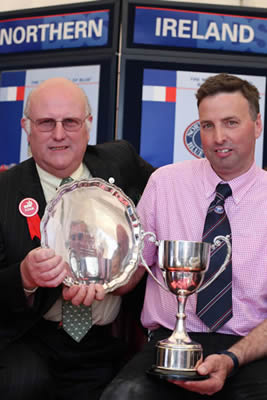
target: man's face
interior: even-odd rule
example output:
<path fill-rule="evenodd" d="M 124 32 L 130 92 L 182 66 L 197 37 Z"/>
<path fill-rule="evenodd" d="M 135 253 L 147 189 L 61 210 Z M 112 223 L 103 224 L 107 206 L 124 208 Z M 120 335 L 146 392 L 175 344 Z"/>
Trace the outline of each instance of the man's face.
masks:
<path fill-rule="evenodd" d="M 245 173 L 251 166 L 254 160 L 255 142 L 260 135 L 262 130 L 262 126 L 260 114 L 259 113 L 255 121 L 252 120 L 247 99 L 238 91 L 233 93 L 222 93 L 204 98 L 199 105 L 200 131 L 203 150 L 206 156 L 217 175 L 226 181 L 230 180 Z"/>
<path fill-rule="evenodd" d="M 65 130 L 60 122 L 57 122 L 56 126 L 52 131 L 46 132 L 41 132 L 35 124 L 29 121 L 31 128 L 28 132 L 25 119 L 22 119 L 22 126 L 28 135 L 28 139 L 33 157 L 39 166 L 48 172 L 60 178 L 67 177 L 77 169 L 82 161 L 89 138 L 89 131 L 84 121 L 80 128 L 74 132 L 69 132 Z M 83 97 L 79 89 L 73 85 L 61 83 L 61 84 L 54 83 L 43 87 L 33 93 L 30 105 L 29 117 L 34 121 L 45 118 L 52 118 L 56 120 L 62 120 L 66 118 L 77 118 L 83 120 L 85 119 L 85 105 Z"/>
<path fill-rule="evenodd" d="M 85 257 L 89 255 L 90 255 L 90 250 L 92 253 L 92 238 L 94 243 L 94 239 L 89 233 L 87 227 L 85 223 L 81 222 L 81 223 L 74 224 L 71 226 L 70 239 L 70 248 L 73 249 L 78 257 Z"/>

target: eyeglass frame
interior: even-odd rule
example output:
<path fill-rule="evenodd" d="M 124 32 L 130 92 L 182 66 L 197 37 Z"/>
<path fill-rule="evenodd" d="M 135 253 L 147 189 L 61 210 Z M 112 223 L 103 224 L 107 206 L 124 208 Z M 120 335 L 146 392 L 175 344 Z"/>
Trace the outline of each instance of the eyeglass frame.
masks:
<path fill-rule="evenodd" d="M 57 122 L 60 122 L 62 125 L 63 129 L 67 131 L 68 132 L 75 132 L 79 130 L 88 117 L 92 117 L 91 113 L 89 113 L 84 119 L 76 118 L 75 117 L 65 118 L 61 120 L 55 120 L 57 119 L 47 117 L 41 118 L 34 120 L 29 117 L 30 116 L 25 116 L 25 118 L 29 120 L 35 125 L 40 132 L 52 132 L 56 127 Z M 39 130 L 39 126 L 37 125 L 37 121 L 41 121 L 43 120 L 49 120 L 53 121 L 54 125 L 52 128 L 53 129 L 45 130 Z M 64 123 L 65 120 L 74 120 L 78 122 L 79 122 L 79 127 L 78 125 L 77 129 L 71 130 L 65 128 Z"/>

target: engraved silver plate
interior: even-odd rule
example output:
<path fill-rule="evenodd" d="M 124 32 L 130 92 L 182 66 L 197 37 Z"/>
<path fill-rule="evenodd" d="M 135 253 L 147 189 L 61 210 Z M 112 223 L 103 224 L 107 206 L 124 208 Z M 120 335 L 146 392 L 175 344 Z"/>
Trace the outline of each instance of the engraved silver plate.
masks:
<path fill-rule="evenodd" d="M 120 188 L 99 178 L 94 178 L 87 180 L 74 181 L 64 185 L 59 189 L 55 197 L 47 204 L 44 215 L 41 221 L 41 246 L 51 248 L 69 264 L 69 271 L 63 283 L 69 286 L 76 284 L 102 283 L 106 292 L 110 292 L 127 283 L 137 268 L 142 245 L 141 234 L 141 226 L 133 203 Z"/>

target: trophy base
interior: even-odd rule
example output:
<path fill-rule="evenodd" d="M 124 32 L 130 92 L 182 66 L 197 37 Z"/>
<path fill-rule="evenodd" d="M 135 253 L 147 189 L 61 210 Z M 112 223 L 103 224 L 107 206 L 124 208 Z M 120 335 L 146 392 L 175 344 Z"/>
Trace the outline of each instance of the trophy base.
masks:
<path fill-rule="evenodd" d="M 209 378 L 209 375 L 202 375 L 198 374 L 195 370 L 191 371 L 168 370 L 159 368 L 155 366 L 153 366 L 148 370 L 146 372 L 150 377 L 167 380 L 188 381 L 186 380 L 195 381 L 204 380 Z"/>
<path fill-rule="evenodd" d="M 169 338 L 157 342 L 156 347 L 156 361 L 148 371 L 147 370 L 148 375 L 162 379 L 168 380 L 185 381 L 196 381 L 208 379 L 210 375 L 198 375 L 197 368 L 203 360 L 203 350 L 201 344 L 193 341 L 186 335 L 184 334 L 182 339 L 179 338 L 175 331 Z"/>

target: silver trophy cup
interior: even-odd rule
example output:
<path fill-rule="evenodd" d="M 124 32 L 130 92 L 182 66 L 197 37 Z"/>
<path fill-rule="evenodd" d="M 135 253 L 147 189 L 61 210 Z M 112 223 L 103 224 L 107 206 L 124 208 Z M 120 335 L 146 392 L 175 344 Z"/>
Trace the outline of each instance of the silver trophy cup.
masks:
<path fill-rule="evenodd" d="M 150 233 L 145 233 L 153 236 L 155 243 L 159 246 L 158 253 L 158 260 L 167 288 L 159 281 L 155 278 L 151 271 L 148 271 L 161 287 L 166 290 L 170 291 L 177 296 L 178 306 L 175 329 L 169 338 L 159 341 L 156 345 L 156 358 L 155 363 L 147 373 L 151 375 L 166 379 L 183 380 L 199 380 L 208 378 L 197 373 L 197 368 L 203 359 L 203 350 L 201 344 L 193 342 L 186 331 L 185 320 L 186 320 L 185 307 L 188 296 L 204 289 L 211 283 L 201 286 L 206 271 L 209 265 L 211 246 L 219 246 L 221 241 L 225 241 L 227 246 L 227 254 L 223 264 L 213 278 L 212 282 L 224 271 L 231 255 L 231 245 L 227 237 L 221 236 L 216 237 L 213 244 L 203 242 L 183 241 L 167 241 L 169 240 L 156 241 L 154 235 Z M 141 255 L 142 262 L 148 270 L 148 266 Z"/>

